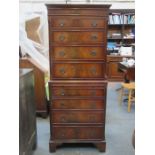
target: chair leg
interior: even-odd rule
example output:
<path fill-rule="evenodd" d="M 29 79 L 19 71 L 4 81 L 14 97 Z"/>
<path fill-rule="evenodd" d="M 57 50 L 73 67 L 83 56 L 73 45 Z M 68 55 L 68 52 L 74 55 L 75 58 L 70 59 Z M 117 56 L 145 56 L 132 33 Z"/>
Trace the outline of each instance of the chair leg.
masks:
<path fill-rule="evenodd" d="M 124 89 L 123 86 L 120 90 L 119 103 L 119 105 L 122 105 L 122 102 Z"/>
<path fill-rule="evenodd" d="M 130 112 L 131 106 L 131 101 L 132 93 L 132 89 L 129 90 L 128 101 L 128 112 Z"/>

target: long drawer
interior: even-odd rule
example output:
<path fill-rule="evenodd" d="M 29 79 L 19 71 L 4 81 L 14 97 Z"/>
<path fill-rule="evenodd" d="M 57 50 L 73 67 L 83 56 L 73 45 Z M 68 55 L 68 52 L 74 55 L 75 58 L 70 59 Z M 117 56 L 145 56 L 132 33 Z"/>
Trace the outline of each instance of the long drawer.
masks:
<path fill-rule="evenodd" d="M 95 125 L 97 126 L 82 126 L 84 127 L 78 126 L 54 126 L 52 127 L 52 131 L 53 139 L 62 140 L 72 140 L 73 142 L 73 139 L 78 140 L 87 140 L 85 139 L 90 140 L 88 139 L 93 140 L 103 140 L 104 138 L 104 128 L 101 126 Z"/>
<path fill-rule="evenodd" d="M 83 31 L 78 30 L 74 31 L 50 31 L 50 39 L 52 42 L 53 43 L 60 43 L 75 44 L 79 44 L 90 43 L 88 44 L 95 43 L 93 44 L 97 43 L 101 43 L 105 44 L 106 42 L 106 38 L 105 36 L 106 34 L 104 30 L 100 31 Z"/>
<path fill-rule="evenodd" d="M 103 19 L 105 18 L 98 18 L 86 17 L 70 16 L 67 17 L 63 16 L 54 16 L 50 17 L 51 22 L 50 27 L 53 27 L 50 29 L 62 29 L 69 28 L 71 27 L 72 29 L 77 28 L 102 28 L 102 29 L 106 28 L 106 20 Z"/>
<path fill-rule="evenodd" d="M 59 123 L 57 124 L 66 123 L 89 123 L 87 124 L 96 123 L 104 123 L 104 111 L 102 110 L 97 111 L 87 110 L 82 110 L 84 111 L 78 110 L 70 110 L 72 111 L 66 110 L 52 110 L 52 114 L 51 119 L 52 123 Z"/>
<path fill-rule="evenodd" d="M 54 109 L 74 109 L 72 110 L 77 109 L 95 109 L 93 110 L 98 109 L 104 109 L 105 107 L 105 99 L 97 99 L 99 100 L 95 99 L 97 100 L 91 99 L 81 99 L 83 100 L 79 99 L 53 99 L 51 105 L 51 110 Z"/>
<path fill-rule="evenodd" d="M 80 87 L 54 87 L 52 90 L 52 95 L 55 96 L 64 97 L 71 96 L 69 97 L 73 96 L 72 97 L 76 96 L 87 97 L 105 96 L 105 88 L 101 87 L 96 88 Z"/>
<path fill-rule="evenodd" d="M 74 16 L 87 16 L 89 17 L 90 15 L 94 17 L 97 16 L 97 17 L 102 16 L 100 17 L 106 16 L 106 18 L 108 14 L 107 10 L 109 9 L 105 8 L 106 9 L 100 8 L 101 9 L 89 8 L 86 7 L 82 8 L 77 8 L 80 7 L 76 5 L 75 8 L 70 8 L 69 9 L 69 5 L 64 6 L 66 7 L 67 6 L 68 8 L 62 9 L 61 7 L 59 8 L 48 8 L 48 15 L 65 16 L 71 15 Z"/>
<path fill-rule="evenodd" d="M 104 62 L 97 62 L 91 61 L 93 62 L 87 61 L 89 62 L 74 61 L 68 62 L 56 61 L 58 62 L 53 62 L 51 65 L 51 75 L 53 79 L 71 79 L 89 79 L 98 78 L 105 79 L 106 75 L 106 67 Z"/>
<path fill-rule="evenodd" d="M 104 52 L 105 48 L 106 47 L 101 45 L 99 46 L 54 46 L 50 47 L 50 59 L 53 60 L 61 60 L 59 59 L 63 60 L 74 59 L 72 60 L 79 59 L 100 59 L 98 60 L 103 59 L 101 60 L 106 61 L 106 53 Z"/>

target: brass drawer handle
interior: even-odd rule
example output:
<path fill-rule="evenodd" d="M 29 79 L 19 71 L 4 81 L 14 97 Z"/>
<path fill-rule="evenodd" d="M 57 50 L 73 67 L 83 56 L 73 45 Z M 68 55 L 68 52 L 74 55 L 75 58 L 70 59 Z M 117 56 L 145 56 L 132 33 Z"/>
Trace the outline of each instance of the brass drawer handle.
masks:
<path fill-rule="evenodd" d="M 64 137 L 65 137 L 65 133 L 61 133 L 61 136 Z"/>
<path fill-rule="evenodd" d="M 90 55 L 92 56 L 96 56 L 96 51 L 94 50 L 92 51 L 91 51 Z"/>
<path fill-rule="evenodd" d="M 65 38 L 62 34 L 59 38 L 60 41 L 64 41 Z"/>
<path fill-rule="evenodd" d="M 64 51 L 60 51 L 59 54 L 59 55 L 63 57 L 64 55 L 65 57 L 65 52 Z"/>
<path fill-rule="evenodd" d="M 66 103 L 62 102 L 59 104 L 63 107 L 66 105 L 64 104 Z M 64 94 L 64 93 L 63 92 L 63 94 Z"/>
<path fill-rule="evenodd" d="M 91 25 L 93 26 L 91 27 L 96 27 L 97 25 L 96 21 L 93 21 Z"/>
<path fill-rule="evenodd" d="M 60 68 L 59 70 L 61 74 L 65 74 L 65 69 L 64 68 Z"/>
<path fill-rule="evenodd" d="M 60 25 L 62 28 L 64 26 L 64 22 L 61 22 Z"/>
<path fill-rule="evenodd" d="M 93 34 L 91 37 L 92 40 L 97 40 L 97 35 Z"/>
<path fill-rule="evenodd" d="M 60 119 L 61 122 L 66 122 L 66 119 L 63 115 Z"/>
<path fill-rule="evenodd" d="M 96 73 L 96 68 L 94 67 L 93 66 L 90 70 L 93 75 L 97 74 Z"/>
<path fill-rule="evenodd" d="M 60 93 L 63 97 L 65 94 L 65 93 L 64 89 L 63 90 L 62 88 Z"/>

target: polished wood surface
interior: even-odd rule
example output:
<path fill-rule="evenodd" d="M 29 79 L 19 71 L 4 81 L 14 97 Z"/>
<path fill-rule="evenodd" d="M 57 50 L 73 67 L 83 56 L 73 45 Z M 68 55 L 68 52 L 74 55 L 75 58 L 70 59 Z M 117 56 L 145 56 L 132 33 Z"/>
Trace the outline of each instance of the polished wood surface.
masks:
<path fill-rule="evenodd" d="M 103 127 L 98 125 L 96 127 L 92 126 L 80 126 L 82 127 L 76 126 L 65 126 L 62 128 L 60 128 L 62 127 L 57 125 L 52 128 L 54 133 L 54 135 L 53 139 L 60 140 L 67 140 L 65 139 L 69 140 L 72 139 L 72 141 L 78 142 L 83 141 L 90 140 L 88 141 L 95 140 L 102 140 L 103 137 L 104 139 L 103 131 Z"/>
<path fill-rule="evenodd" d="M 68 43 L 76 44 L 74 43 L 80 44 L 80 43 L 82 44 L 87 43 L 91 44 L 100 43 L 104 42 L 104 44 L 106 43 L 105 40 L 106 39 L 102 36 L 105 36 L 106 33 L 102 30 L 103 31 L 98 31 L 92 32 L 91 30 L 87 31 L 89 30 L 76 30 L 72 31 L 66 30 L 68 31 L 63 30 L 61 31 L 59 30 L 55 31 L 57 30 L 53 30 L 49 32 L 51 32 L 51 35 L 50 36 L 54 44 L 55 42 L 61 44 L 59 43 L 63 43 L 70 44 Z"/>
<path fill-rule="evenodd" d="M 73 109 L 97 109 L 101 110 L 99 109 L 104 109 L 105 101 L 104 97 L 102 100 L 102 98 L 100 99 L 82 99 L 76 98 L 75 100 L 75 98 L 71 100 L 70 99 L 66 99 L 62 98 L 64 99 L 56 98 L 58 99 L 53 99 L 51 105 L 51 110 L 54 109 L 68 109 L 66 110 Z"/>
<path fill-rule="evenodd" d="M 106 57 L 106 54 L 104 53 L 105 45 L 97 46 L 92 46 L 90 47 L 89 45 L 85 46 L 79 46 L 75 45 L 77 46 L 52 46 L 51 49 L 51 55 L 50 59 L 53 60 L 72 60 L 70 59 L 75 60 L 88 60 L 86 59 L 93 60 L 100 60 L 105 61 Z"/>
<path fill-rule="evenodd" d="M 107 31 L 108 13 L 109 5 L 61 5 L 55 4 L 57 5 L 47 5 L 48 12 L 49 32 L 50 69 L 51 79 L 49 83 L 50 97 L 50 123 L 51 133 L 49 145 L 50 152 L 55 152 L 58 145 L 64 143 L 75 143 L 79 142 L 84 143 L 94 143 L 97 148 L 104 153 L 106 144 L 104 131 L 105 129 L 106 97 L 107 84 L 106 67 L 106 58 L 107 36 Z"/>
<path fill-rule="evenodd" d="M 42 116 L 43 117 L 47 117 L 48 113 L 47 100 L 46 101 L 45 85 L 45 78 L 46 70 L 41 67 L 38 63 L 31 58 L 23 58 L 19 59 L 19 67 L 22 68 L 33 68 L 34 70 L 34 83 L 35 95 L 36 111 L 37 114 Z"/>
<path fill-rule="evenodd" d="M 93 111 L 95 110 L 75 110 L 77 111 L 73 110 L 68 113 L 67 111 L 69 110 L 53 110 L 52 112 L 51 121 L 54 125 L 57 124 L 61 124 L 61 125 L 65 123 L 69 124 L 67 125 L 79 123 L 80 124 L 87 124 L 92 123 L 90 124 L 94 123 L 96 125 L 98 123 L 102 124 L 104 121 L 103 114 L 103 110 Z"/>
<path fill-rule="evenodd" d="M 122 61 L 124 57 L 125 58 L 132 58 L 135 56 L 123 56 L 117 55 L 119 56 L 108 55 L 107 58 L 107 73 L 108 81 L 116 81 L 114 82 L 124 81 L 124 73 L 122 72 L 120 72 L 118 65 L 118 63 Z"/>
<path fill-rule="evenodd" d="M 20 69 L 19 72 L 19 155 L 32 155 L 33 153 L 33 149 L 35 149 L 37 144 L 37 139 L 36 120 L 36 115 L 35 117 L 36 111 L 35 105 L 34 90 L 34 85 L 33 87 L 34 77 L 33 70 L 31 69 Z"/>
<path fill-rule="evenodd" d="M 80 17 L 76 16 L 78 17 L 69 16 L 69 17 L 60 16 L 56 17 L 58 16 L 52 16 L 51 15 L 50 20 L 52 20 L 51 27 L 53 28 L 57 28 L 64 29 L 70 27 L 74 28 L 73 29 L 77 27 L 80 28 L 80 27 L 83 28 L 87 28 L 85 27 L 92 28 L 103 28 L 103 30 L 106 26 L 106 21 L 102 19 L 104 18 L 98 17 L 94 18 L 90 17 Z"/>
<path fill-rule="evenodd" d="M 106 71 L 105 63 L 103 62 L 93 62 L 95 61 L 89 62 L 78 62 L 74 61 L 70 62 L 71 61 L 66 62 L 60 61 L 62 62 L 56 61 L 58 62 L 53 62 L 52 66 L 53 66 L 51 71 L 53 79 L 66 79 L 70 78 L 77 79 L 83 78 L 84 79 L 93 79 L 97 78 L 103 79 L 107 78 L 105 76 L 105 69 Z"/>

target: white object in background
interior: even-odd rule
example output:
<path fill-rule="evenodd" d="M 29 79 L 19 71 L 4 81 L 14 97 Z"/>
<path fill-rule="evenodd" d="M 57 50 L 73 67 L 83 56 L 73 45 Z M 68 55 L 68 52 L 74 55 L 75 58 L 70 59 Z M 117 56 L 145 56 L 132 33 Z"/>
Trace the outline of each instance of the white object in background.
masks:
<path fill-rule="evenodd" d="M 132 47 L 125 47 L 121 46 L 119 50 L 120 55 L 127 56 L 132 56 Z"/>
<path fill-rule="evenodd" d="M 135 64 L 135 60 L 133 59 L 128 59 L 127 62 L 129 66 L 133 66 Z"/>

